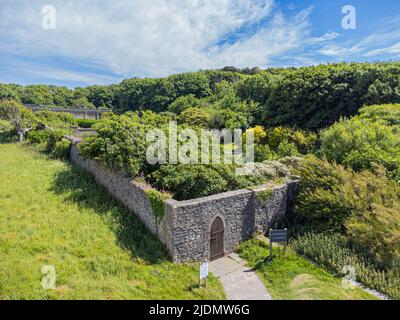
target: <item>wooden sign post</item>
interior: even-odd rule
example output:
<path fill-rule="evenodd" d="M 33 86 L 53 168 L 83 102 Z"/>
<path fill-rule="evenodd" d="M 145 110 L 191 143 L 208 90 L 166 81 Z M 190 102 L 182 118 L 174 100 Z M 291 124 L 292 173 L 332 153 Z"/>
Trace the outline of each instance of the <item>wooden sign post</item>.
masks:
<path fill-rule="evenodd" d="M 285 251 L 288 244 L 288 229 L 276 230 L 270 229 L 269 235 L 270 245 L 270 250 L 269 255 L 271 260 L 273 256 L 273 243 L 285 243 Z"/>
<path fill-rule="evenodd" d="M 201 286 L 201 282 L 204 278 L 205 286 L 206 288 L 207 286 L 207 280 L 209 272 L 209 265 L 207 260 L 204 260 L 200 267 L 199 287 L 200 288 Z"/>

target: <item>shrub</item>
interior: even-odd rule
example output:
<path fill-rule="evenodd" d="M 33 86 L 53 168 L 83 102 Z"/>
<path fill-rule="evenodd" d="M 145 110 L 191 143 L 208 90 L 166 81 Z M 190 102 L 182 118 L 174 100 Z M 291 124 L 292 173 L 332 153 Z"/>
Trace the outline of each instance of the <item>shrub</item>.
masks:
<path fill-rule="evenodd" d="M 151 184 L 161 190 L 167 190 L 171 192 L 175 200 L 186 200 L 193 199 L 227 191 L 229 190 L 228 182 L 223 176 L 210 165 L 165 165 L 149 176 Z"/>
<path fill-rule="evenodd" d="M 33 144 L 38 143 L 36 144 L 41 144 L 46 142 L 49 136 L 49 130 L 34 130 L 30 132 L 29 131 L 28 140 L 29 142 Z"/>
<path fill-rule="evenodd" d="M 323 131 L 321 135 L 322 144 L 321 149 L 322 154 L 330 161 L 335 161 L 357 171 L 366 170 L 371 170 L 375 164 L 381 164 L 390 172 L 395 171 L 399 168 L 400 160 L 400 131 L 397 126 L 392 126 L 388 125 L 396 122 L 397 112 L 393 111 L 394 108 L 385 106 L 379 107 L 375 106 L 362 109 L 360 116 L 347 120 L 342 120 L 328 129 Z M 383 116 L 383 120 L 377 120 L 379 116 Z"/>
<path fill-rule="evenodd" d="M 47 134 L 46 145 L 46 151 L 48 152 L 52 152 L 55 148 L 56 144 L 63 139 L 63 138 L 67 133 L 66 131 L 59 129 L 55 130 L 48 130 L 46 131 L 48 135 Z"/>
<path fill-rule="evenodd" d="M 58 159 L 69 159 L 72 142 L 66 139 L 62 138 L 61 140 L 56 143 L 55 144 L 50 154 L 51 157 Z"/>
<path fill-rule="evenodd" d="M 386 125 L 391 126 L 400 126 L 400 103 L 395 105 L 374 105 L 365 107 L 359 110 L 359 114 L 360 113 L 359 117 L 362 119 L 367 119 L 373 121 L 383 121 Z"/>
<path fill-rule="evenodd" d="M 390 266 L 397 260 L 400 253 L 400 185 L 393 181 L 388 180 L 384 167 L 377 167 L 374 172 L 365 171 L 358 173 L 344 169 L 341 165 L 330 164 L 326 161 L 309 158 L 303 162 L 298 172 L 301 177 L 297 196 L 294 206 L 292 222 L 307 225 L 318 231 L 338 231 L 349 236 L 350 240 L 355 244 L 369 248 L 371 257 L 380 265 Z"/>
<path fill-rule="evenodd" d="M 262 162 L 268 160 L 272 160 L 275 156 L 275 155 L 271 150 L 269 146 L 270 145 L 254 144 L 254 161 L 257 162 Z"/>
<path fill-rule="evenodd" d="M 282 127 L 275 127 L 269 135 L 268 139 L 268 143 L 271 148 L 275 150 L 276 149 L 277 149 L 280 144 L 284 141 L 288 141 L 289 135 L 289 133 L 287 129 Z"/>
<path fill-rule="evenodd" d="M 299 151 L 297 149 L 296 145 L 292 142 L 286 141 L 288 140 L 283 140 L 279 145 L 277 148 L 276 152 L 278 157 L 280 158 L 287 157 L 292 157 L 297 156 L 299 155 Z"/>
<path fill-rule="evenodd" d="M 76 119 L 71 114 L 63 112 L 53 112 L 49 110 L 43 110 L 36 112 L 35 115 L 37 117 L 39 124 L 39 128 L 40 126 L 45 127 L 49 127 L 53 129 L 61 129 L 68 130 L 72 127 L 70 126 L 76 125 Z"/>
<path fill-rule="evenodd" d="M 12 139 L 15 135 L 15 130 L 13 126 L 9 121 L 0 119 L 0 142 L 7 142 L 12 140 Z"/>
<path fill-rule="evenodd" d="M 178 122 L 181 124 L 185 124 L 191 126 L 203 128 L 208 128 L 209 126 L 210 121 L 211 117 L 211 112 L 207 111 L 206 109 L 194 108 L 189 108 L 184 111 L 178 116 Z"/>
<path fill-rule="evenodd" d="M 77 119 L 77 123 L 79 127 L 84 128 L 91 128 L 96 124 L 98 120 L 86 119 Z"/>
<path fill-rule="evenodd" d="M 244 142 L 246 138 L 246 134 L 248 131 L 252 131 L 254 136 L 254 142 L 257 144 L 265 144 L 267 140 L 267 133 L 262 126 L 256 126 L 256 127 L 248 129 L 247 129 L 245 134 L 243 138 Z"/>
<path fill-rule="evenodd" d="M 97 134 L 94 136 L 86 137 L 80 145 L 80 151 L 83 157 L 97 160 L 110 167 L 127 173 L 134 177 L 143 170 L 146 163 L 146 125 L 140 122 L 140 119 L 137 114 L 130 113 L 120 116 L 113 115 L 99 121 L 94 127 Z"/>

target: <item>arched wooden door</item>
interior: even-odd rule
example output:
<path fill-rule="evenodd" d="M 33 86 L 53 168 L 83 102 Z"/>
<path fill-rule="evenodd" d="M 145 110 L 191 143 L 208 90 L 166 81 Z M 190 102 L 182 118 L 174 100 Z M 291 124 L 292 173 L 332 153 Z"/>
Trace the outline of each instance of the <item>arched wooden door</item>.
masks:
<path fill-rule="evenodd" d="M 217 217 L 213 222 L 211 227 L 210 234 L 210 261 L 215 260 L 223 256 L 224 256 L 224 224 L 221 218 Z"/>

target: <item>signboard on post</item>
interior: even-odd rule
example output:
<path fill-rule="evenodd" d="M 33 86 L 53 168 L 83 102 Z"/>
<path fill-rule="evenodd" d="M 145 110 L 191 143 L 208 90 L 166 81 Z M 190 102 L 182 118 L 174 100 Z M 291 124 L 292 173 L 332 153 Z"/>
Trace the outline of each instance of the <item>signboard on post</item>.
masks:
<path fill-rule="evenodd" d="M 273 243 L 285 243 L 285 250 L 288 243 L 288 229 L 276 230 L 270 229 L 269 235 L 270 245 L 270 258 L 272 258 L 272 249 Z"/>
<path fill-rule="evenodd" d="M 204 260 L 200 267 L 200 272 L 199 285 L 199 289 L 201 285 L 201 281 L 204 280 L 205 282 L 206 287 L 207 285 L 207 280 L 209 272 L 209 264 L 207 260 Z"/>

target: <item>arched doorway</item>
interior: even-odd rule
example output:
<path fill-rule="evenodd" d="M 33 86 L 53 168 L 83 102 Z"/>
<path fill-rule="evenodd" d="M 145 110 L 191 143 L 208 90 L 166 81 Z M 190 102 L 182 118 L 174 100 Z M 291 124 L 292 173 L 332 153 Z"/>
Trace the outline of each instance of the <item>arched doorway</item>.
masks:
<path fill-rule="evenodd" d="M 216 217 L 213 222 L 210 229 L 210 261 L 215 260 L 224 256 L 224 225 L 223 221 L 220 217 Z"/>

